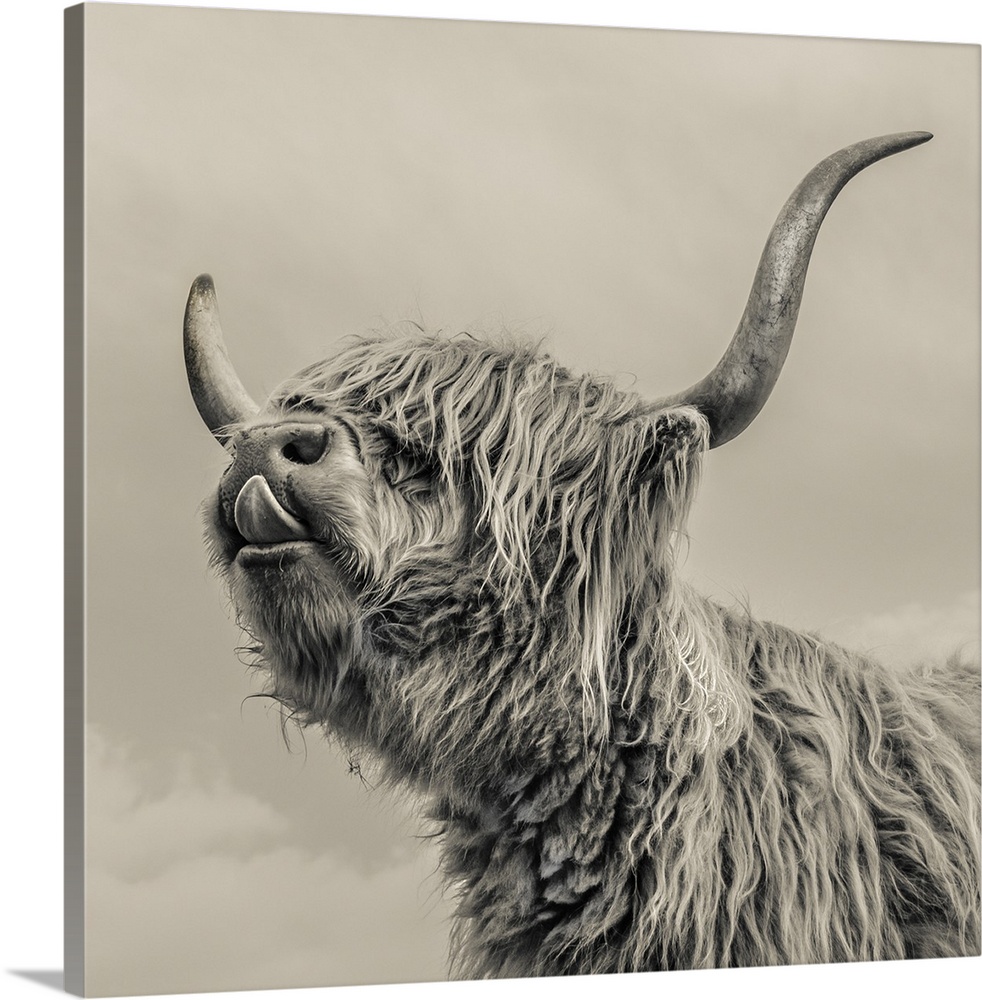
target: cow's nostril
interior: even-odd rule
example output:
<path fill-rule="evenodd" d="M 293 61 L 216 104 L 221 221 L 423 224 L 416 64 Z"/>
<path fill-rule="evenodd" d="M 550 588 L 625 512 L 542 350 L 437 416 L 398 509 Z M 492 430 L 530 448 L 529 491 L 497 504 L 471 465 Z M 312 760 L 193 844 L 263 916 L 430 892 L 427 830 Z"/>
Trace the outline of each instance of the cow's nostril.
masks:
<path fill-rule="evenodd" d="M 289 461 L 295 464 L 310 465 L 320 460 L 327 451 L 329 437 L 327 429 L 323 426 L 312 425 L 291 431 L 290 440 L 285 443 L 281 450 L 282 455 Z"/>

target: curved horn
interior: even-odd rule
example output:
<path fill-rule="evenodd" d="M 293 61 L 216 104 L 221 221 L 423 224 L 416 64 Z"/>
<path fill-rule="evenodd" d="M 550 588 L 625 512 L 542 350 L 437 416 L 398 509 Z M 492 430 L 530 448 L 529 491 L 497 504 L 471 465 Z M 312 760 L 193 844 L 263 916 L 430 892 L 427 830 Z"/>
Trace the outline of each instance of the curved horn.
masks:
<path fill-rule="evenodd" d="M 199 413 L 213 435 L 224 446 L 230 436 L 224 429 L 256 414 L 259 408 L 246 391 L 234 370 L 227 354 L 221 330 L 214 284 L 210 275 L 202 274 L 197 277 L 191 287 L 184 317 L 184 351 L 186 368 L 190 390 Z"/>
<path fill-rule="evenodd" d="M 694 405 L 708 418 L 710 426 L 710 449 L 733 439 L 751 423 L 772 391 L 790 347 L 811 252 L 821 224 L 832 202 L 848 181 L 860 171 L 880 159 L 928 141 L 933 135 L 927 132 L 909 132 L 876 137 L 850 145 L 821 161 L 800 183 L 779 213 L 760 259 L 745 311 L 735 334 L 719 363 L 707 376 L 684 392 L 658 400 L 656 406 Z"/>

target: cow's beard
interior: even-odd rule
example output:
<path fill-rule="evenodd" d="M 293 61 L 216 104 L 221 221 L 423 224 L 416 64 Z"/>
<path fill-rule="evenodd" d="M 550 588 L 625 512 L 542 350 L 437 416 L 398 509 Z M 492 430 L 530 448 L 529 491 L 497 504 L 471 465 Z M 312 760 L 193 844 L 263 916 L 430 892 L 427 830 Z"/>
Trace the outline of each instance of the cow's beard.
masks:
<path fill-rule="evenodd" d="M 331 727 L 356 738 L 365 709 L 363 691 L 364 667 L 372 655 L 363 606 L 359 599 L 351 559 L 317 541 L 299 541 L 267 546 L 244 546 L 230 559 L 220 560 L 240 622 L 255 642 L 261 666 L 269 674 L 266 693 L 279 700 L 289 714 L 303 724 L 331 722 Z"/>

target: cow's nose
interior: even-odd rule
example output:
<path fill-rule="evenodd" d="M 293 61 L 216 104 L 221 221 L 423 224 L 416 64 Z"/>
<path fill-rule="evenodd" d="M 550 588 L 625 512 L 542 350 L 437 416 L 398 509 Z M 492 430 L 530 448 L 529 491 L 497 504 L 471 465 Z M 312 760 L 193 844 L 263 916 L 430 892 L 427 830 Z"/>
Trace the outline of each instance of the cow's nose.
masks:
<path fill-rule="evenodd" d="M 311 465 L 319 461 L 326 453 L 328 449 L 329 435 L 326 426 L 315 424 L 301 424 L 282 427 L 283 439 L 279 446 L 282 456 L 294 464 Z"/>
<path fill-rule="evenodd" d="M 283 460 L 294 465 L 313 465 L 322 459 L 330 450 L 331 434 L 326 425 L 310 422 L 295 422 L 254 426 L 243 430 L 235 437 L 236 463 L 244 467 L 254 465 L 260 468 L 274 468 Z"/>

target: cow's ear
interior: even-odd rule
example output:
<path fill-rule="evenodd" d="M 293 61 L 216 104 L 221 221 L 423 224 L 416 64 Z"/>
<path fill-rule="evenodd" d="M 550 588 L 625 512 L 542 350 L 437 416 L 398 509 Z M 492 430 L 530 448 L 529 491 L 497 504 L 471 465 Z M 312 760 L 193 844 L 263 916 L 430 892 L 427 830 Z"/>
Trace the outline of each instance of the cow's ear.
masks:
<path fill-rule="evenodd" d="M 643 442 L 636 467 L 636 477 L 638 481 L 669 485 L 688 480 L 697 469 L 699 459 L 708 446 L 709 429 L 705 418 L 692 407 L 680 407 L 661 411 L 643 418 Z"/>

